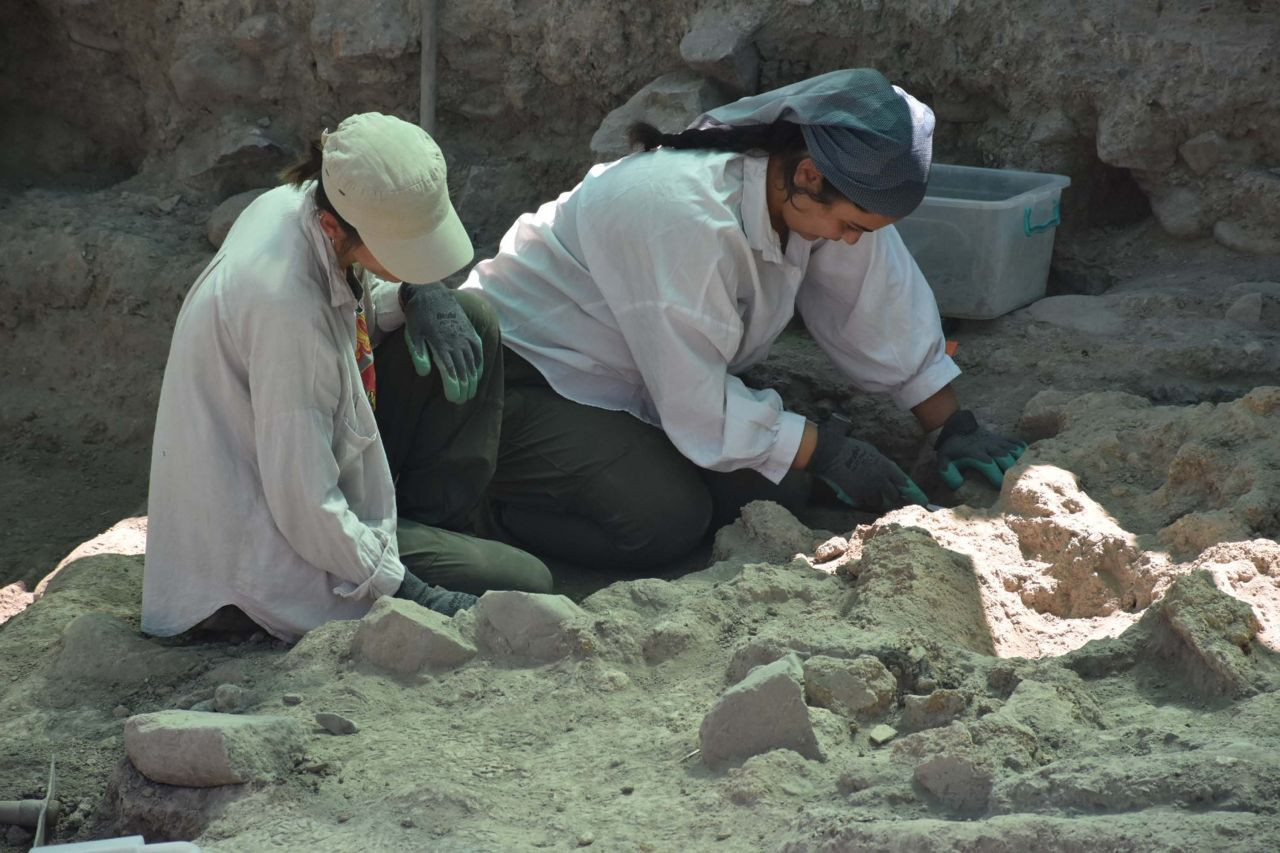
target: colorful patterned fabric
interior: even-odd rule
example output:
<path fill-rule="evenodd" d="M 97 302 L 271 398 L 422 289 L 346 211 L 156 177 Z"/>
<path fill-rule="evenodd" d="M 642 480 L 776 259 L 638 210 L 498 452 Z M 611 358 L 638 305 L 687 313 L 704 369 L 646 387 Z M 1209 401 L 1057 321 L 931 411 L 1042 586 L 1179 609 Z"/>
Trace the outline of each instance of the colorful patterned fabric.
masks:
<path fill-rule="evenodd" d="M 365 393 L 372 408 L 376 409 L 376 380 L 373 351 L 362 304 L 357 301 L 356 320 L 356 339 L 355 356 Z"/>

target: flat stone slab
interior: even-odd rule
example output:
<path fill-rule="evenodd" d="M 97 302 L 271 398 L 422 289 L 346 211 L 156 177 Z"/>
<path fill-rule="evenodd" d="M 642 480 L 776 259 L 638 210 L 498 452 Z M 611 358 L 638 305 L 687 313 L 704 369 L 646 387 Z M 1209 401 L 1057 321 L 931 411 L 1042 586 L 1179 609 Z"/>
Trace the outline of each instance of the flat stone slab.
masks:
<path fill-rule="evenodd" d="M 798 656 L 792 653 L 776 661 L 753 669 L 743 680 L 726 691 L 703 720 L 699 734 L 702 761 L 713 767 L 742 760 L 775 749 L 790 749 L 807 758 L 824 761 L 804 699 L 803 670 Z"/>
<path fill-rule="evenodd" d="M 472 659 L 477 653 L 476 647 L 461 636 L 450 618 L 405 600 L 383 595 L 364 617 L 352 642 L 352 652 L 356 658 L 402 675 L 411 675 L 426 669 L 440 670 L 456 667 Z"/>
<path fill-rule="evenodd" d="M 291 770 L 295 758 L 303 751 L 304 735 L 299 724 L 286 716 L 236 715 L 190 711 L 169 710 L 132 716 L 125 724 L 124 750 L 137 771 L 153 781 L 188 787 L 206 787 L 280 778 Z"/>

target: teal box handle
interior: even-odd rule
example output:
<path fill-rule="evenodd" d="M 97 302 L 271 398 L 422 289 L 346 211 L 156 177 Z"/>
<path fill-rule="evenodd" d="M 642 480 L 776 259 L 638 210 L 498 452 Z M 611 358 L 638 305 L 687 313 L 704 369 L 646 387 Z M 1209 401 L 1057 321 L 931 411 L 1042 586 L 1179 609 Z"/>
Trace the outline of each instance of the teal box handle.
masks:
<path fill-rule="evenodd" d="M 1045 222 L 1034 225 L 1031 222 L 1032 210 L 1030 207 L 1024 209 L 1024 234 L 1029 237 L 1055 227 L 1061 223 L 1060 206 L 1060 201 L 1054 201 L 1053 210 L 1051 216 Z"/>

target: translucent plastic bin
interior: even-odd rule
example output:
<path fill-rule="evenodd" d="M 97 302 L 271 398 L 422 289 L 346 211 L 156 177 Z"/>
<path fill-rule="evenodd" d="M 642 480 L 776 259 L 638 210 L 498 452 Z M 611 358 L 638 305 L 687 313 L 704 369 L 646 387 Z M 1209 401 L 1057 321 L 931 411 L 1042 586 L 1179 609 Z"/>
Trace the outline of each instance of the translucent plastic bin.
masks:
<path fill-rule="evenodd" d="M 1063 175 L 934 164 L 923 203 L 912 213 L 897 223 L 898 231 L 932 287 L 942 316 L 970 319 L 993 319 L 1044 296 L 1056 228 L 1060 221 L 1060 195 L 1071 180 Z"/>

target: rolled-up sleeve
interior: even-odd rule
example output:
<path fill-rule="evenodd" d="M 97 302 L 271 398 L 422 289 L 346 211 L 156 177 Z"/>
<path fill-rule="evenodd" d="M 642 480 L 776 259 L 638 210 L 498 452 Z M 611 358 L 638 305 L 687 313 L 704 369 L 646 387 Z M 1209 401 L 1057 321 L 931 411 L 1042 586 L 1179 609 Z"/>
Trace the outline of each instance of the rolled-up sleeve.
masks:
<path fill-rule="evenodd" d="M 855 245 L 828 241 L 815 248 L 797 297 L 797 306 L 811 335 L 846 376 L 863 391 L 888 393 L 898 406 L 908 410 L 937 393 L 961 373 L 946 351 L 946 342 L 932 290 L 895 229 L 889 226 L 864 236 Z"/>
<path fill-rule="evenodd" d="M 776 391 L 750 389 L 727 369 L 742 340 L 743 330 L 732 286 L 739 276 L 754 275 L 751 255 L 738 222 L 713 205 L 698 208 L 696 198 L 686 198 L 669 213 L 665 201 L 674 188 L 639 184 L 613 198 L 583 207 L 579 224 L 583 252 L 594 281 L 606 297 L 664 432 L 681 453 L 701 467 L 718 471 L 752 468 L 777 483 L 792 465 L 803 433 L 804 417 L 785 411 Z M 690 207 L 704 211 L 703 221 L 690 222 Z"/>
<path fill-rule="evenodd" d="M 337 417 L 342 379 L 336 353 L 328 343 L 324 317 L 290 310 L 275 311 L 268 305 L 252 319 L 247 338 L 250 394 L 253 402 L 255 443 L 264 497 L 275 524 L 289 545 L 308 563 L 340 580 L 333 592 L 348 598 L 394 594 L 404 576 L 395 536 L 395 518 L 362 519 L 353 512 L 340 485 L 342 470 L 338 454 L 353 455 L 376 440 L 376 429 L 371 423 L 362 431 L 352 420 Z"/>
<path fill-rule="evenodd" d="M 367 289 L 369 297 L 366 304 L 370 306 L 373 316 L 373 322 L 369 324 L 372 342 L 375 347 L 390 333 L 402 327 L 405 321 L 402 307 L 399 301 L 399 284 L 387 281 L 366 271 L 364 277 L 364 285 Z"/>

